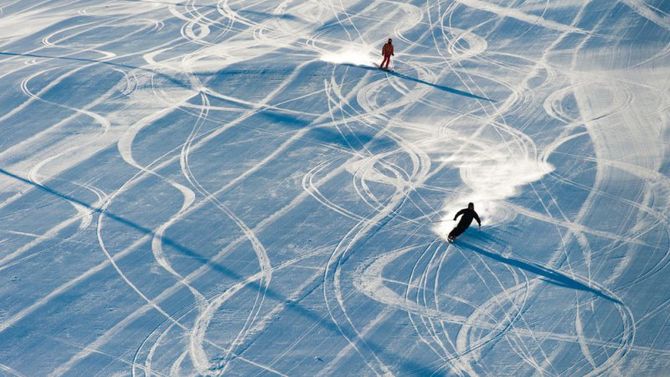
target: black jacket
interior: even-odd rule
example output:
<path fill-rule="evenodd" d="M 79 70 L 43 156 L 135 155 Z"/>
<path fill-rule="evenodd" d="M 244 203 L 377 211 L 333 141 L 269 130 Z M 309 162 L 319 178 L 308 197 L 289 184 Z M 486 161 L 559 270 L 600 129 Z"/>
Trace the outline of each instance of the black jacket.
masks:
<path fill-rule="evenodd" d="M 455 220 L 462 215 L 462 217 L 458 224 L 458 227 L 462 227 L 467 228 L 471 223 L 474 218 L 481 227 L 481 222 L 479 217 L 475 210 L 468 208 L 464 208 L 456 213 L 454 220 Z"/>

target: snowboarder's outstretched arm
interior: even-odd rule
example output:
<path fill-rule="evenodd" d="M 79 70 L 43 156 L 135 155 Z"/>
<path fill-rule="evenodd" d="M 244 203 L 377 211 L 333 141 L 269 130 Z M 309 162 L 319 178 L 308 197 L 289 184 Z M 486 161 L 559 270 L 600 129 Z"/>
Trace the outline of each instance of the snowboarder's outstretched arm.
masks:
<path fill-rule="evenodd" d="M 465 209 L 461 209 L 463 210 L 458 211 L 455 216 L 454 219 L 454 221 L 456 221 L 458 217 L 464 214 L 465 213 Z"/>
<path fill-rule="evenodd" d="M 474 218 L 477 222 L 479 226 L 480 228 L 481 226 L 481 222 L 479 217 L 477 213 L 473 211 Z"/>

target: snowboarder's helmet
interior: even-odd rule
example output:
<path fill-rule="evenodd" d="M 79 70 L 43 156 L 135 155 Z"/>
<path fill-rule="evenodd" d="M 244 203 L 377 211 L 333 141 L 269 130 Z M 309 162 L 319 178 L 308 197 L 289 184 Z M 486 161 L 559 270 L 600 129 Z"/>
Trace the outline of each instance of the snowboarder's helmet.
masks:
<path fill-rule="evenodd" d="M 474 203 L 470 202 L 469 204 L 468 202 L 468 208 L 470 209 L 474 209 Z"/>

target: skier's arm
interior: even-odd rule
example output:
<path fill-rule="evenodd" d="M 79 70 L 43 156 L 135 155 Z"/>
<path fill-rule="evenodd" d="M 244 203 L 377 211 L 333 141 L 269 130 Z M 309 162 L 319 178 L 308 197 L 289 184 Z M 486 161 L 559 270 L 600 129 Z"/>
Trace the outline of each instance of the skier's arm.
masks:
<path fill-rule="evenodd" d="M 457 212 L 453 220 L 456 221 L 458 217 L 462 215 L 464 212 L 464 210 L 461 210 Z"/>
<path fill-rule="evenodd" d="M 478 223 L 479 227 L 481 227 L 481 222 L 479 217 L 477 213 L 475 211 L 474 213 L 474 217 L 475 219 Z"/>
<path fill-rule="evenodd" d="M 394 48 L 391 44 L 390 48 L 390 52 L 393 57 L 394 55 Z"/>

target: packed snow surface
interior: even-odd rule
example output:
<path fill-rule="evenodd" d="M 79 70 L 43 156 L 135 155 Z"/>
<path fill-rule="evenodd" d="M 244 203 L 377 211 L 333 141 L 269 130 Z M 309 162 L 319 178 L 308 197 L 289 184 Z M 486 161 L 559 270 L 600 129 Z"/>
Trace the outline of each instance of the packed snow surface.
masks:
<path fill-rule="evenodd" d="M 670 5 L 667 0 L 438 0 L 434 1 L 34 0 L 0 1 L 0 374 L 11 376 L 598 376 L 662 376 L 670 370 Z M 455 213 L 472 201 L 483 220 L 451 244 L 445 241 Z M 381 47 L 391 37 L 395 46 L 390 72 L 379 70 Z"/>

